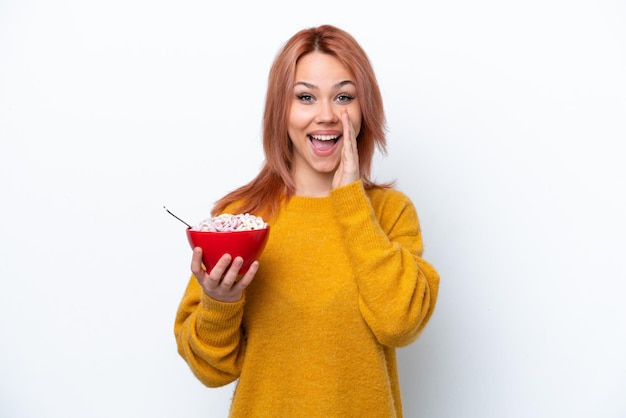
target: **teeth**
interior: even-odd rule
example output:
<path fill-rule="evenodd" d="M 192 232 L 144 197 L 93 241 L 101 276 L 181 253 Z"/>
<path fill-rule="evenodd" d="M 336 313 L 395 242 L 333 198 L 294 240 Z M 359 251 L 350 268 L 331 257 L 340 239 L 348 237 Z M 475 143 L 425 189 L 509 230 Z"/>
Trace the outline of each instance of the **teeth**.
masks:
<path fill-rule="evenodd" d="M 327 141 L 334 140 L 338 138 L 337 136 L 325 135 L 311 135 L 311 138 L 317 140 L 323 141 Z"/>

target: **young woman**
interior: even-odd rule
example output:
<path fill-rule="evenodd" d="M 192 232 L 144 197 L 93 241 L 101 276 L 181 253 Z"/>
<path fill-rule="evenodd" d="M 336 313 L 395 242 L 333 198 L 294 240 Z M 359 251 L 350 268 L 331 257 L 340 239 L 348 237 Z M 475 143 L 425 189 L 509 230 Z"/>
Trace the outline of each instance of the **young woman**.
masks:
<path fill-rule="evenodd" d="M 250 213 L 263 216 L 273 228 L 263 254 L 244 275 L 238 275 L 242 260 L 225 254 L 211 271 L 203 270 L 200 248 L 194 249 L 191 264 L 192 274 L 174 322 L 178 351 L 200 381 L 212 388 L 238 380 L 231 407 L 231 417 L 385 417 L 403 417 L 395 348 L 413 343 L 431 317 L 437 300 L 439 275 L 421 256 L 423 247 L 418 217 L 411 200 L 388 184 L 377 184 L 370 179 L 370 169 L 375 147 L 385 151 L 385 121 L 381 95 L 368 57 L 351 35 L 331 25 L 301 30 L 284 45 L 270 70 L 263 127 L 263 140 L 266 162 L 255 179 L 219 200 L 211 213 Z"/>

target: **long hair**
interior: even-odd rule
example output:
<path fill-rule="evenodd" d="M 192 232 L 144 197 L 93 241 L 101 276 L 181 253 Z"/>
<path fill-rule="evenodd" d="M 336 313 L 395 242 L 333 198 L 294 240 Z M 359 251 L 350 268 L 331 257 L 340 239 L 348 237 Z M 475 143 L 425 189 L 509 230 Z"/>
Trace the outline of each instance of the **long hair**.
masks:
<path fill-rule="evenodd" d="M 331 55 L 339 60 L 354 77 L 362 115 L 362 126 L 357 138 L 360 176 L 366 189 L 374 187 L 390 187 L 391 183 L 377 184 L 370 179 L 372 159 L 376 148 L 386 154 L 386 124 L 382 96 L 370 61 L 364 50 L 350 34 L 334 26 L 324 25 L 301 30 L 288 40 L 278 52 L 269 73 L 263 121 L 263 144 L 265 160 L 259 173 L 251 182 L 231 192 L 216 202 L 212 212 L 215 215 L 230 207 L 238 213 L 252 213 L 269 219 L 276 214 L 281 204 L 295 194 L 295 185 L 292 171 L 293 149 L 288 134 L 287 122 L 289 115 L 295 80 L 296 64 L 301 57 L 312 52 L 319 52 Z"/>

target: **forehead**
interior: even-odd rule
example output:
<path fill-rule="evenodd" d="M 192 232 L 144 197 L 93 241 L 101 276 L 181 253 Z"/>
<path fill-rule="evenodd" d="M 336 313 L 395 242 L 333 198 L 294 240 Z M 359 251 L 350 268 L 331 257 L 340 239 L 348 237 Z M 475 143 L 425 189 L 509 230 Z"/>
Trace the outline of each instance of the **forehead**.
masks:
<path fill-rule="evenodd" d="M 335 57 L 329 54 L 318 52 L 312 52 L 301 57 L 296 64 L 295 79 L 296 82 L 305 81 L 314 84 L 318 84 L 325 81 L 334 84 L 339 81 L 344 81 L 348 80 L 353 81 L 353 77 L 348 69 Z"/>

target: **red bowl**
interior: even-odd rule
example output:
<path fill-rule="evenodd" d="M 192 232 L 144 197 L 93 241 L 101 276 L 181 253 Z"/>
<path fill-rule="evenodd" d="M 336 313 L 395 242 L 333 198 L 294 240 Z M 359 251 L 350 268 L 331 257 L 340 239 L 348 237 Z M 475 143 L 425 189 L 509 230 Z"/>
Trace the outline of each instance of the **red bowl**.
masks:
<path fill-rule="evenodd" d="M 197 231 L 187 228 L 187 236 L 189 243 L 192 248 L 199 247 L 203 250 L 203 263 L 209 272 L 220 258 L 227 253 L 231 255 L 233 259 L 238 256 L 242 257 L 244 262 L 238 274 L 244 274 L 255 259 L 256 260 L 260 256 L 264 249 L 269 235 L 269 225 L 267 228 L 254 230 L 242 231 L 220 232 Z"/>

